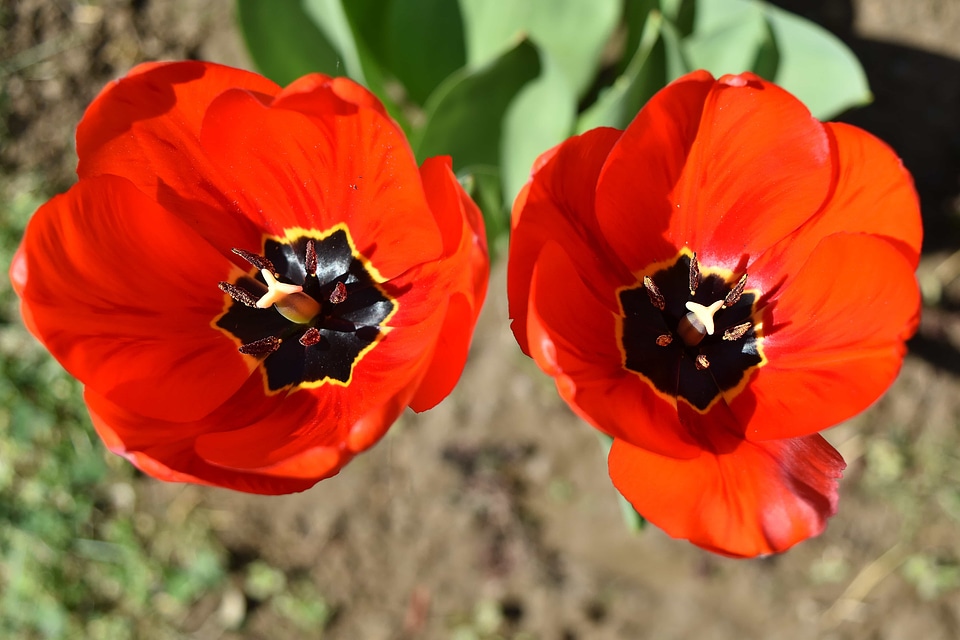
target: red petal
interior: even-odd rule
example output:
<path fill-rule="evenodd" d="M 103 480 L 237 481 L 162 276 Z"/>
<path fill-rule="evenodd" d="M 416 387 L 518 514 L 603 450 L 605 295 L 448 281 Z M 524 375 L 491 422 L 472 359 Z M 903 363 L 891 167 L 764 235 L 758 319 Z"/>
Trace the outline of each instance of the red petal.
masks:
<path fill-rule="evenodd" d="M 918 320 L 920 300 L 912 263 L 903 255 L 901 248 L 877 236 L 838 233 L 821 241 L 800 271 L 772 297 L 765 313 L 763 350 L 769 362 L 757 372 L 746 390 L 730 402 L 748 438 L 759 440 L 790 437 L 817 432 L 855 415 L 877 399 L 895 378 L 905 353 L 904 341 L 912 335 Z"/>
<path fill-rule="evenodd" d="M 231 264 L 174 216 L 151 201 L 126 180 L 111 176 L 82 180 L 66 194 L 53 199 L 39 210 L 28 226 L 15 272 L 29 327 L 73 376 L 111 401 L 158 419 L 195 419 L 207 414 L 232 394 L 248 378 L 254 362 L 238 353 L 234 342 L 210 325 L 223 310 L 225 300 L 216 283 L 231 277 Z"/>
<path fill-rule="evenodd" d="M 459 378 L 465 364 L 476 321 L 485 296 L 489 275 L 489 264 L 482 218 L 478 208 L 466 195 L 452 172 L 449 158 L 433 158 L 425 161 L 421 169 L 424 187 L 431 209 L 436 217 L 444 239 L 444 254 L 449 256 L 438 268 L 442 290 L 450 296 L 445 320 L 433 351 L 433 359 L 420 387 L 411 401 L 411 408 L 419 412 L 433 407 L 449 394 Z"/>
<path fill-rule="evenodd" d="M 833 181 L 829 140 L 822 126 L 798 100 L 785 91 L 750 74 L 727 76 L 709 85 L 702 75 L 690 75 L 655 96 L 631 125 L 611 154 L 598 188 L 598 216 L 612 246 L 635 272 L 643 271 L 649 264 L 672 257 L 684 244 L 697 252 L 702 263 L 733 268 L 794 231 L 821 208 Z"/>
<path fill-rule="evenodd" d="M 204 151 L 223 171 L 226 196 L 244 210 L 261 218 L 263 227 L 278 235 L 291 228 L 326 230 L 345 222 L 358 249 L 387 280 L 418 263 L 438 258 L 442 251 L 442 240 L 425 198 L 415 160 L 400 129 L 378 111 L 344 104 L 323 84 L 311 95 L 326 117 L 311 117 L 281 108 L 268 108 L 246 91 L 229 91 L 221 95 L 208 110 L 201 136 Z M 353 111 L 345 115 L 337 112 L 348 107 Z"/>
<path fill-rule="evenodd" d="M 522 350 L 529 354 L 526 333 L 526 315 L 531 277 L 536 259 L 545 243 L 552 241 L 559 243 L 570 255 L 578 256 L 580 266 L 602 290 L 598 295 L 609 297 L 618 281 L 630 277 L 612 254 L 597 224 L 594 208 L 596 180 L 609 152 L 621 134 L 619 130 L 603 128 L 593 130 L 572 138 L 541 156 L 534 168 L 532 180 L 517 198 L 513 210 L 513 228 L 509 251 L 508 290 L 510 315 L 514 334 Z M 616 305 L 611 299 L 607 305 Z"/>
<path fill-rule="evenodd" d="M 142 65 L 134 69 L 128 76 L 108 85 L 88 108 L 77 130 L 78 174 L 81 178 L 110 173 L 129 178 L 139 189 L 177 215 L 227 256 L 232 247 L 259 247 L 260 233 L 231 202 L 225 199 L 219 189 L 219 172 L 204 155 L 199 145 L 201 123 L 208 106 L 220 93 L 232 88 L 241 88 L 255 93 L 266 99 L 279 91 L 277 85 L 257 74 L 210 63 L 190 61 L 184 62 Z"/>
<path fill-rule="evenodd" d="M 680 424 L 675 399 L 669 400 L 656 393 L 650 385 L 635 374 L 623 368 L 621 352 L 617 345 L 616 314 L 605 307 L 595 294 L 595 289 L 587 286 L 562 248 L 556 242 L 545 246 L 534 268 L 528 313 L 527 334 L 529 338 L 531 355 L 544 371 L 555 378 L 559 394 L 581 417 L 605 433 L 662 454 L 677 457 L 696 455 L 699 450 L 686 428 Z"/>
<path fill-rule="evenodd" d="M 748 267 L 752 281 L 771 287 L 781 281 L 785 284 L 800 268 L 822 238 L 831 234 L 843 232 L 875 234 L 883 237 L 897 246 L 914 268 L 918 264 L 922 238 L 922 229 L 919 202 L 911 177 L 895 154 L 886 144 L 864 131 L 850 125 L 829 123 L 825 125 L 833 140 L 838 168 L 835 188 L 824 208 L 799 230 L 771 248 Z"/>
<path fill-rule="evenodd" d="M 827 518 L 835 514 L 838 499 L 837 484 L 845 465 L 838 453 L 819 435 L 760 443 L 746 442 L 717 432 L 712 450 L 705 449 L 697 458 L 679 460 L 660 456 L 617 439 L 613 442 L 608 461 L 610 474 L 614 484 L 641 515 L 673 537 L 686 539 L 711 551 L 735 557 L 751 557 L 784 551 L 795 544 L 823 532 Z"/>

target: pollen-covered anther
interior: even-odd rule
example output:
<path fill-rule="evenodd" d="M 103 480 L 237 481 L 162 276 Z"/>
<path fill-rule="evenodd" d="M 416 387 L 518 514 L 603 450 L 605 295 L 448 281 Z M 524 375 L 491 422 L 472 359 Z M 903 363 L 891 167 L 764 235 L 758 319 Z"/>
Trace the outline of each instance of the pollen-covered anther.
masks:
<path fill-rule="evenodd" d="M 329 301 L 333 304 L 342 304 L 347 298 L 348 292 L 346 286 L 342 281 L 338 281 L 329 295 Z"/>
<path fill-rule="evenodd" d="M 239 286 L 226 282 L 221 282 L 217 285 L 223 292 L 228 294 L 233 300 L 242 304 L 248 307 L 257 308 L 257 298 L 254 294 Z"/>
<path fill-rule="evenodd" d="M 232 252 L 241 257 L 253 266 L 261 270 L 266 270 L 272 273 L 276 273 L 274 265 L 268 258 L 239 248 L 233 248 Z"/>
<path fill-rule="evenodd" d="M 745 288 L 747 278 L 747 274 L 744 274 L 739 280 L 737 284 L 727 294 L 723 302 L 723 307 L 728 308 L 736 304 L 740 299 Z"/>
<path fill-rule="evenodd" d="M 275 305 L 279 313 L 292 322 L 300 324 L 306 324 L 310 322 L 319 314 L 321 306 L 314 298 L 304 293 L 303 286 L 280 282 L 268 269 L 262 269 L 261 273 L 268 287 L 267 292 L 257 301 L 256 306 L 263 309 Z"/>
<path fill-rule="evenodd" d="M 306 241 L 305 256 L 304 264 L 307 277 L 314 276 L 316 275 L 318 264 L 318 259 L 316 251 L 315 242 L 312 238 Z"/>
<path fill-rule="evenodd" d="M 669 345 L 673 342 L 673 337 L 669 334 L 663 334 L 658 336 L 655 341 L 658 346 L 664 347 Z"/>
<path fill-rule="evenodd" d="M 695 365 L 696 369 L 701 371 L 708 369 L 710 365 L 709 361 L 705 355 L 701 353 L 695 359 Z"/>
<path fill-rule="evenodd" d="M 665 299 L 658 287 L 649 276 L 643 276 L 643 283 L 651 303 L 653 306 L 662 311 L 666 309 L 666 304 Z"/>
<path fill-rule="evenodd" d="M 728 341 L 734 341 L 743 337 L 749 330 L 752 326 L 752 322 L 745 322 L 729 328 L 725 330 L 722 339 Z"/>
<path fill-rule="evenodd" d="M 690 259 L 689 270 L 689 290 L 691 295 L 694 295 L 699 286 L 701 277 L 698 260 L 695 252 Z"/>
<path fill-rule="evenodd" d="M 268 337 L 249 343 L 240 346 L 238 350 L 243 354 L 258 357 L 264 357 L 276 351 L 280 347 L 282 340 L 274 336 L 268 336 Z"/>
<path fill-rule="evenodd" d="M 317 344 L 322 341 L 322 333 L 315 327 L 309 327 L 299 339 L 299 343 L 303 346 L 312 346 Z"/>

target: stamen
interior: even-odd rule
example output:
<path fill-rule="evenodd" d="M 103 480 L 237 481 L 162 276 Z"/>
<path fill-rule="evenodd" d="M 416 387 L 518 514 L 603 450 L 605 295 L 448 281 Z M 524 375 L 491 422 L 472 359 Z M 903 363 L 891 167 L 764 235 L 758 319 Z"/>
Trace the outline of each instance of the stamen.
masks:
<path fill-rule="evenodd" d="M 738 302 L 744 290 L 747 277 L 746 272 L 739 280 L 737 284 L 726 296 L 723 303 L 723 307 L 726 308 L 733 306 Z"/>
<path fill-rule="evenodd" d="M 237 248 L 233 248 L 232 252 L 241 257 L 259 270 L 268 270 L 271 274 L 276 273 L 274 265 L 268 258 Z"/>
<path fill-rule="evenodd" d="M 306 243 L 305 260 L 305 268 L 308 277 L 316 275 L 318 264 L 318 260 L 315 247 L 315 243 L 313 239 L 308 239 Z"/>
<path fill-rule="evenodd" d="M 310 327 L 299 339 L 299 343 L 303 346 L 312 346 L 318 344 L 322 339 L 322 334 L 316 327 Z"/>
<path fill-rule="evenodd" d="M 699 263 L 695 252 L 690 259 L 689 272 L 689 290 L 691 295 L 694 295 L 700 283 L 700 274 Z"/>
<path fill-rule="evenodd" d="M 725 330 L 722 339 L 728 341 L 734 341 L 739 339 L 745 335 L 752 325 L 752 322 L 746 322 Z"/>
<path fill-rule="evenodd" d="M 226 282 L 221 282 L 217 285 L 223 292 L 228 294 L 235 301 L 250 307 L 257 308 L 257 298 L 251 293 L 245 289 L 236 285 Z"/>
<path fill-rule="evenodd" d="M 710 365 L 709 361 L 705 355 L 701 353 L 696 357 L 695 362 L 695 366 L 697 370 L 706 370 Z"/>
<path fill-rule="evenodd" d="M 241 346 L 239 348 L 240 353 L 256 357 L 264 357 L 276 351 L 280 346 L 282 341 L 278 338 L 274 336 L 267 337 Z"/>
<path fill-rule="evenodd" d="M 345 301 L 348 293 L 346 287 L 342 281 L 338 281 L 329 295 L 329 301 L 333 304 L 339 304 Z"/>
<path fill-rule="evenodd" d="M 672 343 L 673 337 L 669 334 L 664 334 L 656 337 L 656 345 L 663 347 L 667 346 Z"/>
<path fill-rule="evenodd" d="M 662 311 L 666 308 L 665 299 L 661 292 L 652 279 L 648 276 L 644 276 L 643 283 L 651 302 L 656 308 Z"/>

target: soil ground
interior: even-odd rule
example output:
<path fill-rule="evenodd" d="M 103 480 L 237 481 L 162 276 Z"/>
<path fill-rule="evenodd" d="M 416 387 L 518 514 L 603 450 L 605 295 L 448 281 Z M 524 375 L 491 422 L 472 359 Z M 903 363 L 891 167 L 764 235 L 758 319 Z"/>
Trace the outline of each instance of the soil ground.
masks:
<path fill-rule="evenodd" d="M 865 65 L 876 97 L 874 104 L 842 117 L 888 140 L 915 175 L 923 206 L 928 239 L 919 275 L 928 307 L 901 376 L 890 392 L 865 414 L 826 433 L 850 465 L 841 486 L 840 510 L 824 534 L 779 557 L 750 561 L 720 559 L 650 528 L 635 536 L 624 527 L 595 434 L 560 402 L 552 385 L 519 352 L 506 324 L 504 266 L 497 267 L 467 369 L 454 395 L 431 413 L 405 416 L 373 450 L 353 461 L 340 475 L 302 494 L 273 499 L 138 479 L 136 505 L 143 516 L 173 520 L 201 510 L 228 552 L 235 576 L 257 560 L 313 585 L 336 612 L 324 631 L 295 631 L 274 610 L 240 598 L 244 625 L 232 631 L 230 608 L 238 593 L 230 588 L 199 600 L 182 622 L 184 637 L 238 639 L 534 638 L 564 640 L 631 638 L 732 638 L 945 639 L 960 636 L 960 208 L 960 0 L 875 0 L 779 3 L 822 23 L 846 40 Z M 40 177 L 49 194 L 66 189 L 74 180 L 73 130 L 85 107 L 102 86 L 141 60 L 195 57 L 249 67 L 228 0 L 105 0 L 93 3 L 41 0 L 5 0 L 0 15 L 0 79 L 4 84 L 0 169 L 10 181 Z"/>

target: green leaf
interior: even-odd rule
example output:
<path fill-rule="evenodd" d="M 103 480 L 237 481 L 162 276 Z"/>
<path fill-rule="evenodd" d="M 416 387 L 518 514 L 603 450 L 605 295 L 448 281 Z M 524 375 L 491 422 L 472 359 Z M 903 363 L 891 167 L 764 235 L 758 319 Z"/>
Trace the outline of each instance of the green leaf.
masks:
<path fill-rule="evenodd" d="M 425 126 L 415 134 L 411 142 L 419 160 L 436 155 L 452 155 L 455 171 L 471 165 L 498 165 L 500 161 L 501 136 L 504 114 L 519 90 L 539 73 L 540 66 L 535 46 L 523 40 L 516 47 L 499 57 L 491 64 L 479 70 L 462 69 L 442 83 L 429 99 L 425 109 L 427 118 Z"/>
<path fill-rule="evenodd" d="M 760 49 L 770 37 L 764 12 L 758 3 L 747 0 L 699 0 L 693 32 L 684 42 L 684 49 L 691 68 L 707 69 L 716 77 L 726 74 L 737 74 L 754 68 Z"/>
<path fill-rule="evenodd" d="M 623 129 L 634 118 L 640 109 L 652 95 L 666 84 L 666 53 L 661 38 L 661 27 L 663 20 L 660 12 L 652 12 L 646 22 L 636 50 L 623 74 L 615 81 L 613 85 L 601 94 L 596 102 L 581 115 L 576 127 L 578 133 L 601 126 L 610 126 Z"/>
<path fill-rule="evenodd" d="M 332 75 L 346 75 L 373 90 L 366 77 L 365 70 L 350 22 L 341 0 L 303 0 L 304 11 L 308 17 L 340 53 L 341 57 L 343 70 Z M 262 3 L 271 7 L 274 3 Z"/>
<path fill-rule="evenodd" d="M 268 77 L 283 86 L 310 72 L 319 72 L 335 75 L 338 69 L 340 56 L 323 33 L 315 25 L 304 10 L 300 0 L 278 0 L 268 3 L 261 0 L 237 0 L 238 21 L 249 52 L 259 70 Z"/>
<path fill-rule="evenodd" d="M 763 8 L 775 38 L 779 60 L 775 81 L 803 101 L 816 118 L 823 120 L 834 116 L 846 109 L 869 103 L 872 98 L 865 72 L 854 54 L 836 37 L 816 24 L 769 4 L 764 4 Z"/>
<path fill-rule="evenodd" d="M 576 97 L 558 63 L 547 53 L 540 49 L 541 73 L 539 77 L 522 88 L 509 107 L 505 115 L 501 159 L 501 170 L 505 203 L 509 208 L 521 188 L 529 178 L 531 166 L 540 154 L 566 139 L 572 131 L 576 117 L 577 105 Z"/>
<path fill-rule="evenodd" d="M 459 0 L 463 12 L 468 64 L 474 66 L 485 64 L 525 35 L 546 50 L 566 76 L 576 95 L 583 95 L 591 85 L 604 49 L 619 21 L 621 8 L 619 0 L 527 0 L 520 2 L 513 0 Z"/>
<path fill-rule="evenodd" d="M 383 42 L 384 50 L 380 58 L 381 64 L 402 82 L 412 100 L 422 105 L 434 89 L 448 76 L 466 64 L 463 24 L 458 3 L 447 0 L 393 0 L 386 12 L 387 16 Z"/>

